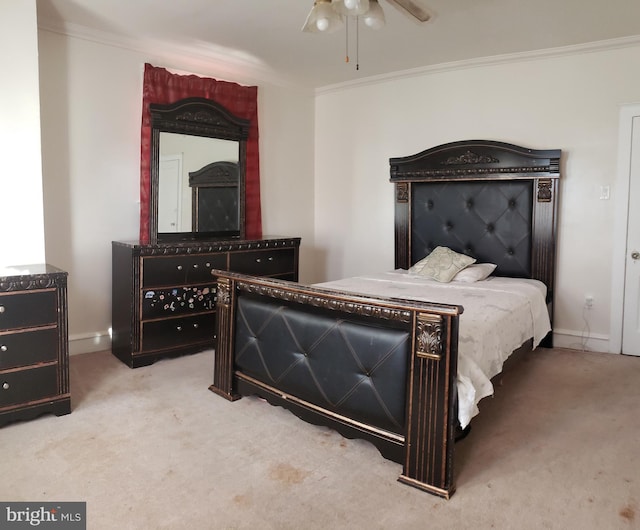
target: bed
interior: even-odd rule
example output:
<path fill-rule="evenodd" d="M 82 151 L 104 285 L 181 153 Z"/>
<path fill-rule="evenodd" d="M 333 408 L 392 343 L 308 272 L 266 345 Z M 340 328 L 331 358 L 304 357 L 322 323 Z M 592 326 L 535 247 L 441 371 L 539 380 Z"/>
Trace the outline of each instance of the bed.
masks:
<path fill-rule="evenodd" d="M 390 159 L 390 178 L 395 190 L 395 266 L 393 270 L 311 286 L 214 270 L 217 280 L 217 340 L 212 391 L 232 401 L 247 395 L 258 395 L 312 423 L 329 426 L 347 437 L 367 439 L 386 457 L 403 465 L 399 481 L 448 499 L 455 490 L 453 469 L 456 435 L 477 412 L 477 401 L 492 392 L 490 381 L 509 354 L 521 344 L 551 346 L 556 231 L 560 150 L 534 150 L 502 142 L 474 140 L 444 144 L 410 156 Z M 480 264 L 495 264 L 488 279 L 475 282 L 459 282 L 455 275 L 443 282 L 424 277 L 420 270 L 432 265 L 431 256 L 445 251 L 468 263 L 461 268 L 467 270 Z M 474 356 L 504 330 L 516 329 L 517 320 L 527 321 L 508 347 L 486 362 Z M 474 362 L 487 365 L 479 381 L 470 381 Z M 477 319 L 489 321 L 495 332 L 475 328 Z M 489 316 L 494 305 L 503 316 Z M 495 288 L 502 293 L 500 297 L 487 291 Z M 469 400 L 467 383 L 474 395 Z"/>

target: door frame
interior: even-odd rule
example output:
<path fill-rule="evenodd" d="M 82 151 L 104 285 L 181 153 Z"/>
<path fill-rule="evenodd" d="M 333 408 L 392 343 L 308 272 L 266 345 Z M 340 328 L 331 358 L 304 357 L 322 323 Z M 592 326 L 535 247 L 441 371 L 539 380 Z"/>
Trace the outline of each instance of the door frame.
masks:
<path fill-rule="evenodd" d="M 640 116 L 640 102 L 631 104 L 624 104 L 620 107 L 618 141 L 618 156 L 617 173 L 614 191 L 614 219 L 611 292 L 611 307 L 609 349 L 611 353 L 622 353 L 624 298 L 624 292 L 626 265 L 627 224 L 629 209 L 629 196 L 633 123 L 633 119 Z"/>
<path fill-rule="evenodd" d="M 178 182 L 177 215 L 178 216 L 176 230 L 178 232 L 189 231 L 191 230 L 183 230 L 183 190 L 184 186 L 183 161 L 183 153 L 172 153 L 165 155 L 160 155 L 160 163 L 158 171 L 159 174 L 162 166 L 161 162 L 166 162 L 177 161 L 178 165 Z M 158 182 L 158 188 L 161 186 Z M 160 175 L 157 177 L 160 178 Z"/>

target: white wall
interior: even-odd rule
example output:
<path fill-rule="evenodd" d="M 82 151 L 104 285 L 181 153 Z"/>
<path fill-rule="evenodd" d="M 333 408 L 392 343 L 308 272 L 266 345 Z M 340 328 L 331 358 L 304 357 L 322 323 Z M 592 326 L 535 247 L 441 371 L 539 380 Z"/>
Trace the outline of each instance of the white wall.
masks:
<path fill-rule="evenodd" d="M 137 240 L 139 232 L 139 165 L 143 67 L 145 63 L 222 79 L 214 64 L 194 63 L 192 58 L 180 58 L 168 52 L 164 55 L 157 48 L 151 53 L 86 37 L 69 36 L 42 29 L 39 34 L 40 50 L 43 164 L 47 256 L 49 261 L 69 272 L 69 324 L 71 353 L 110 348 L 108 333 L 111 321 L 111 240 Z M 301 278 L 309 276 L 313 266 L 306 249 L 313 247 L 313 93 L 258 83 L 263 225 L 264 233 L 302 237 Z M 257 84 L 239 74 L 232 80 L 244 84 Z"/>
<path fill-rule="evenodd" d="M 615 193 L 619 107 L 623 103 L 640 100 L 640 45 L 626 48 L 525 59 L 440 71 L 358 86 L 327 89 L 318 95 L 316 105 L 315 210 L 316 252 L 323 260 L 319 272 L 326 280 L 393 267 L 393 186 L 389 182 L 388 158 L 413 154 L 442 143 L 468 139 L 489 139 L 513 143 L 536 149 L 563 149 L 560 204 L 555 316 L 556 344 L 581 348 L 584 341 L 588 348 L 608 351 L 614 200 L 600 201 L 600 186 L 611 186 L 613 200 Z M 594 308 L 583 318 L 584 294 L 594 296 Z M 582 340 L 589 324 L 589 340 Z"/>
<path fill-rule="evenodd" d="M 0 83 L 0 187 L 0 266 L 31 264 L 45 262 L 42 178 L 40 134 L 40 121 L 37 24 L 35 0 L 3 0 L 0 4 L 0 69 L 2 76 Z"/>

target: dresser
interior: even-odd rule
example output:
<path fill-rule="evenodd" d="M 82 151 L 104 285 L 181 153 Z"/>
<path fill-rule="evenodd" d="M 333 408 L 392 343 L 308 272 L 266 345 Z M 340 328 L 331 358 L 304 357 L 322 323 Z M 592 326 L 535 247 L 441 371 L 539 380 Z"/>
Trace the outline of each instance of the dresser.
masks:
<path fill-rule="evenodd" d="M 192 353 L 215 347 L 216 278 L 211 272 L 217 269 L 298 281 L 298 268 L 300 239 L 273 236 L 254 240 L 200 241 L 148 244 L 120 241 L 112 241 L 112 353 L 132 368 L 148 365 L 162 357 Z"/>
<path fill-rule="evenodd" d="M 12 421 L 30 419 L 44 413 L 63 415 L 71 412 L 69 382 L 67 300 L 67 273 L 48 264 L 37 264 L 4 268 L 0 268 L 0 426 Z"/>

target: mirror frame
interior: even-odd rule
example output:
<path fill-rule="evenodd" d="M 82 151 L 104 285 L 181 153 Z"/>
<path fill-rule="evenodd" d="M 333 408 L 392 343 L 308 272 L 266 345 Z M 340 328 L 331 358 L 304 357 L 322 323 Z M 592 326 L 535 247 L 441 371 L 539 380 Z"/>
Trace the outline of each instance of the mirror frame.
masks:
<path fill-rule="evenodd" d="M 249 134 L 250 120 L 237 117 L 229 112 L 225 107 L 212 100 L 204 98 L 186 98 L 170 104 L 150 104 L 151 126 L 150 208 L 149 215 L 150 240 L 152 244 L 169 241 L 245 238 L 245 187 L 247 139 Z M 158 233 L 159 173 L 160 149 L 160 132 L 165 132 L 235 141 L 239 141 L 239 157 L 238 161 L 239 177 L 239 230 L 231 236 L 206 232 L 194 232 Z"/>

